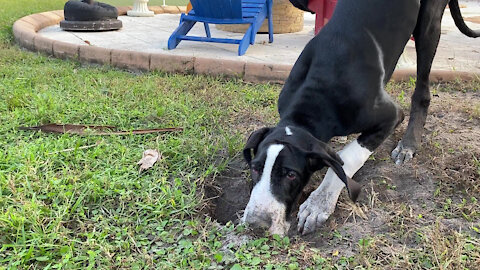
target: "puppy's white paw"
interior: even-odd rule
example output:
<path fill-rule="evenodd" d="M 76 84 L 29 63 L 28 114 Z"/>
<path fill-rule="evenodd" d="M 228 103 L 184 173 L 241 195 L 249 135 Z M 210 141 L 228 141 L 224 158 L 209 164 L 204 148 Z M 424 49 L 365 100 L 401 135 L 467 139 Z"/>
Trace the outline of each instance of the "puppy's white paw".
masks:
<path fill-rule="evenodd" d="M 314 232 L 318 228 L 323 225 L 330 215 L 334 212 L 337 200 L 338 200 L 338 195 L 334 193 L 327 190 L 316 190 L 310 194 L 309 198 L 301 205 L 297 216 L 299 221 L 298 222 L 298 232 L 304 235 Z"/>

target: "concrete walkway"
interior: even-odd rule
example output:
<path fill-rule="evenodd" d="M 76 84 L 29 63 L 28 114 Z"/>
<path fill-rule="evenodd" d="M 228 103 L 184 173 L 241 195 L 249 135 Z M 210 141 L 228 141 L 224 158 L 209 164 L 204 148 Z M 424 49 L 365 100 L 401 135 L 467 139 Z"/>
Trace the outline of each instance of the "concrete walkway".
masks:
<path fill-rule="evenodd" d="M 85 32 L 66 32 L 61 30 L 58 25 L 48 26 L 37 33 L 46 38 L 73 44 L 89 46 L 90 45 L 104 48 L 193 57 L 199 57 L 215 59 L 221 59 L 271 65 L 292 65 L 295 61 L 308 41 L 313 37 L 314 15 L 305 12 L 305 23 L 303 31 L 290 34 L 275 34 L 273 43 L 269 44 L 267 34 L 257 35 L 256 44 L 250 47 L 244 56 L 237 56 L 237 46 L 228 44 L 207 43 L 183 41 L 175 50 L 167 51 L 167 40 L 174 29 L 178 26 L 180 14 L 159 14 L 149 18 L 121 16 L 119 18 L 123 23 L 123 27 L 120 31 L 91 33 Z M 442 34 L 436 57 L 433 66 L 433 70 L 456 71 L 462 71 L 480 74 L 480 38 L 474 39 L 464 36 L 456 27 L 447 8 L 442 23 Z M 480 16 L 480 1 L 460 1 L 462 5 L 462 14 L 466 19 L 471 18 L 478 23 L 466 22 L 472 29 L 480 29 L 480 19 L 474 17 Z M 410 41 L 405 49 L 406 54 L 399 63 L 398 69 L 408 69 L 415 68 L 415 53 L 414 42 Z M 212 26 L 212 36 L 221 37 L 241 38 L 242 35 L 218 30 Z M 190 34 L 205 36 L 203 25 L 197 24 Z"/>

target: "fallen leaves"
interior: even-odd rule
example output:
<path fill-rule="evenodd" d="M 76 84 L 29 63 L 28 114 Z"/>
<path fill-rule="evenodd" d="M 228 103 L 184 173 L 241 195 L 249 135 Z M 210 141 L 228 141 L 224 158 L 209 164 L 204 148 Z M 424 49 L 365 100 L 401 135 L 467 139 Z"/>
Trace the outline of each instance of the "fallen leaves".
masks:
<path fill-rule="evenodd" d="M 141 173 L 142 171 L 150 169 L 157 161 L 160 157 L 160 155 L 158 151 L 156 150 L 149 149 L 145 151 L 144 150 L 142 159 L 136 164 L 139 165 L 140 165 L 139 172 Z"/>

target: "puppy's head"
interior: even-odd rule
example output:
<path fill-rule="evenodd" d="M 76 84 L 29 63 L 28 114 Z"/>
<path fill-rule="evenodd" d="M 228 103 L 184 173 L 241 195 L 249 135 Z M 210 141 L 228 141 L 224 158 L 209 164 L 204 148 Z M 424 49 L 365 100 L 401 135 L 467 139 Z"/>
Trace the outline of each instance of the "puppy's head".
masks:
<path fill-rule="evenodd" d="M 342 167 L 343 163 L 339 156 L 326 144 L 318 140 L 305 130 L 290 126 L 285 127 L 263 128 L 252 133 L 248 140 L 243 153 L 244 157 L 250 168 L 253 189 L 242 220 L 247 223 L 256 227 L 267 227 L 271 233 L 284 235 L 289 229 L 288 217 L 297 197 L 306 185 L 314 172 L 326 166 L 331 167 L 341 180 L 346 184 L 352 199 L 356 199 L 359 191 L 355 188 L 349 187 L 349 182 Z"/>

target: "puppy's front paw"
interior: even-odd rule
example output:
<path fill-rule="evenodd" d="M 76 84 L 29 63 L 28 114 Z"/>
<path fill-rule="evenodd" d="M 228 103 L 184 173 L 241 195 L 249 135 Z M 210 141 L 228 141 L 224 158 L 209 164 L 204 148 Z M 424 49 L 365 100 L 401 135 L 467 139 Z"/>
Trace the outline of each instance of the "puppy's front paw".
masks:
<path fill-rule="evenodd" d="M 297 216 L 299 221 L 298 224 L 298 232 L 304 235 L 314 232 L 318 228 L 324 224 L 325 222 L 334 211 L 338 196 L 335 198 L 330 192 L 314 191 L 309 197 L 300 207 L 299 211 Z"/>

